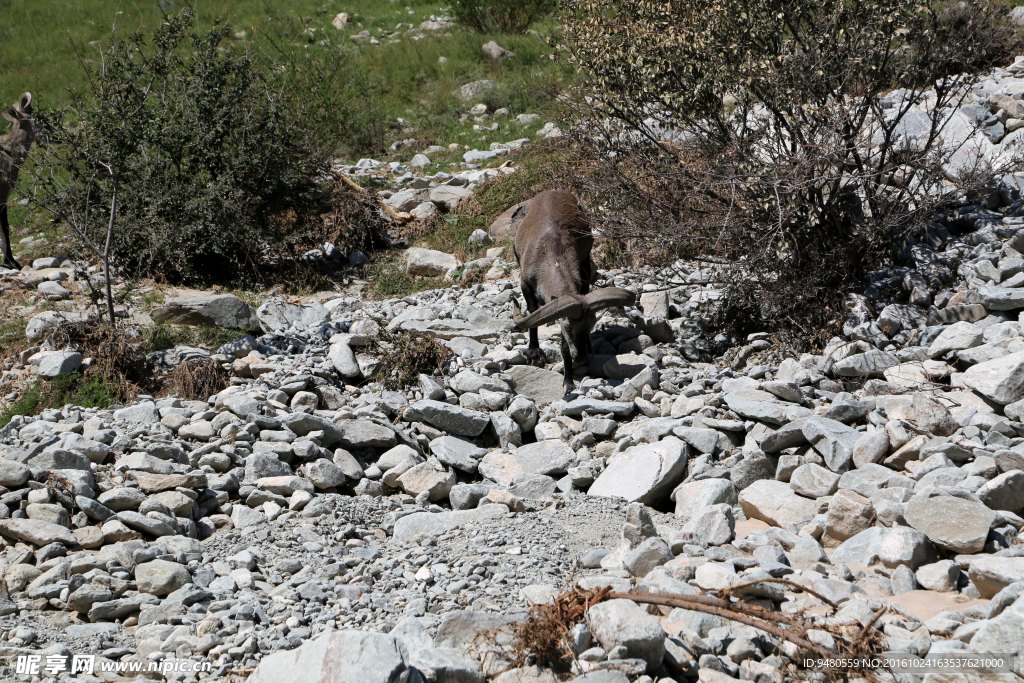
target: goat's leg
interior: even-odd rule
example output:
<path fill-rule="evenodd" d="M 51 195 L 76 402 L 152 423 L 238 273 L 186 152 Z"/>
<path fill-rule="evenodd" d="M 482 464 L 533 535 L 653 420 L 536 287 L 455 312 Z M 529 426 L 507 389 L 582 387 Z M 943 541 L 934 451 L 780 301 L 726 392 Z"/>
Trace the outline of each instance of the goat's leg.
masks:
<path fill-rule="evenodd" d="M 20 271 L 21 267 L 15 259 L 12 252 L 7 204 L 0 204 L 0 232 L 2 232 L 2 236 L 4 251 L 4 265 L 8 266 Z"/>
<path fill-rule="evenodd" d="M 543 366 L 543 357 L 540 352 L 539 343 L 539 339 L 537 327 L 529 328 L 529 341 L 527 353 L 527 360 L 529 364 L 536 366 Z M 531 313 L 538 309 L 538 303 L 533 291 L 529 285 L 522 283 L 521 288 L 526 305 L 527 311 Z"/>
<path fill-rule="evenodd" d="M 575 390 L 575 386 L 573 378 L 574 371 L 572 353 L 568 341 L 563 338 L 561 345 L 561 352 L 563 364 L 564 385 L 565 393 L 567 394 L 571 393 Z"/>

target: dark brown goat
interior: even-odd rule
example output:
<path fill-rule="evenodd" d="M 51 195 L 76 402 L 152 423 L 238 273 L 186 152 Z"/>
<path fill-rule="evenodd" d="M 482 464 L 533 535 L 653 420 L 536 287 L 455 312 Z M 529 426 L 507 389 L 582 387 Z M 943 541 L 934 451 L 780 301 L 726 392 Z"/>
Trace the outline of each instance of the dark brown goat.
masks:
<path fill-rule="evenodd" d="M 635 304 L 635 295 L 627 290 L 618 288 L 603 288 L 589 292 L 596 272 L 590 256 L 593 240 L 590 225 L 572 194 L 561 189 L 539 193 L 532 201 L 529 212 L 519 227 L 516 235 L 514 249 L 521 273 L 521 287 L 528 313 L 522 317 L 517 303 L 513 299 L 514 321 L 518 329 L 529 329 L 528 361 L 537 365 L 541 362 L 537 327 L 560 320 L 565 389 L 567 394 L 574 390 L 573 373 L 574 358 L 579 364 L 585 362 L 591 353 L 590 334 L 596 322 L 596 312 L 604 308 Z"/>
<path fill-rule="evenodd" d="M 25 92 L 13 107 L 9 107 L 3 117 L 13 126 L 8 143 L 0 147 L 0 230 L 2 234 L 4 257 L 4 265 L 20 270 L 21 266 L 14 258 L 11 247 L 10 228 L 8 217 L 8 201 L 22 165 L 35 139 L 36 128 L 32 115 L 31 103 L 32 99 L 31 93 Z"/>

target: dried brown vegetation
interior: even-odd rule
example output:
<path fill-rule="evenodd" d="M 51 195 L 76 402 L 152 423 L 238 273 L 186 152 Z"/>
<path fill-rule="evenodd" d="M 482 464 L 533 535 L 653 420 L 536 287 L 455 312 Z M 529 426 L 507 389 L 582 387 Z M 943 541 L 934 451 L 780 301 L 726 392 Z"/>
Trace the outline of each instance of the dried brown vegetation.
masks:
<path fill-rule="evenodd" d="M 450 349 L 439 341 L 427 334 L 413 331 L 398 331 L 394 332 L 382 331 L 379 337 L 373 342 L 380 356 L 380 365 L 375 377 L 388 389 L 395 390 L 416 384 L 419 374 L 442 375 L 445 363 L 454 356 Z"/>
<path fill-rule="evenodd" d="M 223 390 L 227 385 L 225 374 L 217 362 L 210 358 L 203 358 L 185 361 L 176 367 L 169 375 L 166 384 L 179 398 L 204 401 Z"/>
<path fill-rule="evenodd" d="M 772 329 L 794 343 L 816 347 L 835 333 L 844 318 L 843 298 L 871 269 L 892 259 L 892 246 L 915 234 L 934 211 L 988 180 L 951 159 L 956 150 L 943 142 L 948 115 L 925 116 L 921 103 L 931 112 L 953 111 L 963 103 L 980 70 L 1016 52 L 1020 38 L 1008 27 L 1001 3 L 964 3 L 946 8 L 921 0 L 869 0 L 853 3 L 830 0 L 712 0 L 657 2 L 646 0 L 570 0 L 563 47 L 588 76 L 590 97 L 574 102 L 574 137 L 585 157 L 602 160 L 602 171 L 580 179 L 598 230 L 623 259 L 665 262 L 680 256 L 726 262 L 727 297 L 717 305 L 717 326 L 735 334 Z M 886 94 L 902 86 L 898 97 Z"/>

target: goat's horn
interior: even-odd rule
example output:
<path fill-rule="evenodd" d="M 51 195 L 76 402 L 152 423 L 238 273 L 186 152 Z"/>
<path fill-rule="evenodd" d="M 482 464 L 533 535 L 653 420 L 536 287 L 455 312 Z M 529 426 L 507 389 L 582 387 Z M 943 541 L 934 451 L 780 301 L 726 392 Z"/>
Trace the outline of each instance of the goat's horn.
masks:
<path fill-rule="evenodd" d="M 513 321 L 519 329 L 528 329 L 538 327 L 562 318 L 573 318 L 578 317 L 582 314 L 584 307 L 583 303 L 574 297 L 562 297 L 548 303 L 533 312 L 521 317 L 514 317 Z"/>
<path fill-rule="evenodd" d="M 593 311 L 616 306 L 631 306 L 635 304 L 636 298 L 635 294 L 626 289 L 618 288 L 600 288 L 591 292 L 584 297 L 584 303 Z"/>
<path fill-rule="evenodd" d="M 30 92 L 25 92 L 21 97 L 18 104 L 18 110 L 26 114 L 31 114 L 31 108 L 32 96 Z"/>

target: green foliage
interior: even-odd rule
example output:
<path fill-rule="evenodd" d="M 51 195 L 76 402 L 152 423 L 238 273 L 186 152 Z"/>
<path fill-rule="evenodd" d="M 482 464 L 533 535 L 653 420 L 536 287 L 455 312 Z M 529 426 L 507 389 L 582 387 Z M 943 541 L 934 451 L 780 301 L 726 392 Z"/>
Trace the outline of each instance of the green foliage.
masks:
<path fill-rule="evenodd" d="M 453 16 L 458 23 L 481 33 L 523 33 L 537 20 L 553 11 L 557 4 L 554 0 L 451 0 L 450 7 Z"/>
<path fill-rule="evenodd" d="M 329 159 L 306 124 L 306 113 L 287 83 L 277 83 L 259 68 L 255 56 L 223 45 L 229 28 L 218 24 L 202 35 L 191 35 L 192 13 L 187 10 L 154 29 L 151 47 L 140 32 L 122 38 L 115 33 L 99 65 L 84 65 L 90 76 L 90 92 L 78 94 L 71 111 L 42 113 L 38 118 L 51 139 L 46 160 L 50 175 L 36 175 L 39 203 L 69 223 L 80 240 L 98 254 L 117 194 L 113 250 L 118 267 L 129 276 L 150 276 L 173 282 L 229 281 L 253 270 L 266 253 L 312 239 L 332 201 L 332 188 L 321 180 Z M 79 125 L 66 124 L 71 112 Z"/>
<path fill-rule="evenodd" d="M 380 353 L 381 361 L 377 376 L 387 389 L 398 390 L 417 383 L 419 374 L 438 375 L 442 373 L 445 362 L 453 356 L 452 350 L 426 333 L 407 331 L 400 331 L 393 333 L 383 331 L 380 336 L 374 343 Z"/>
<path fill-rule="evenodd" d="M 273 79 L 287 96 L 290 111 L 302 112 L 304 128 L 325 144 L 333 155 L 374 155 L 384 152 L 387 121 L 383 111 L 382 82 L 360 67 L 357 55 L 344 47 L 314 42 L 315 33 L 306 33 L 299 20 L 293 19 L 291 23 L 296 26 L 289 32 L 289 38 L 297 34 L 305 36 L 307 44 L 299 45 L 275 39 L 272 34 L 262 34 L 261 38 L 270 48 L 257 54 L 266 73 L 273 73 Z"/>
<path fill-rule="evenodd" d="M 86 408 L 93 407 L 105 408 L 114 403 L 118 394 L 108 378 L 100 374 L 83 375 L 80 371 L 59 376 L 49 381 L 39 377 L 22 395 L 18 400 L 7 408 L 0 416 L 0 427 L 6 426 L 15 415 L 36 415 L 49 407 L 60 407 L 69 404 Z"/>

